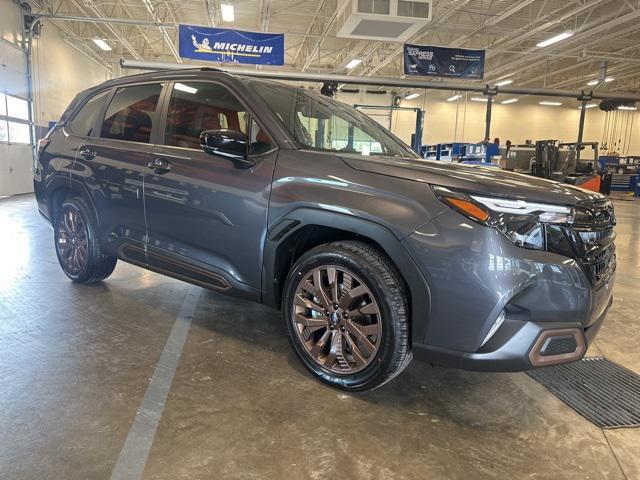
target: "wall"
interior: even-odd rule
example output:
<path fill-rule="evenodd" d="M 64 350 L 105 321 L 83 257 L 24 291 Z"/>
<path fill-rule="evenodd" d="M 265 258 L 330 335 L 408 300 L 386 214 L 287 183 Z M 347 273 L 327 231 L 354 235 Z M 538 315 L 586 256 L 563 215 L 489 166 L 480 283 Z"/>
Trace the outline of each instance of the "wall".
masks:
<path fill-rule="evenodd" d="M 48 21 L 44 26 L 41 37 L 34 42 L 33 60 L 34 78 L 35 123 L 38 131 L 46 131 L 49 122 L 59 119 L 64 110 L 78 92 L 109 79 L 108 72 L 64 41 L 59 29 Z M 25 71 L 25 55 L 19 48 L 22 37 L 22 18 L 20 8 L 11 0 L 0 0 L 0 72 L 0 90 L 11 95 L 28 98 Z M 0 142 L 0 196 L 32 192 L 32 159 L 30 146 L 21 144 L 9 144 Z"/>
<path fill-rule="evenodd" d="M 496 137 L 500 138 L 502 145 L 508 139 L 515 144 L 523 143 L 528 139 L 534 140 L 553 139 L 572 143 L 577 140 L 580 111 L 576 99 L 553 99 L 563 103 L 561 107 L 539 106 L 538 101 L 549 99 L 533 97 L 521 97 L 519 102 L 505 105 L 494 103 L 492 110 L 491 141 Z M 454 95 L 454 92 L 440 92 L 431 90 L 426 92 L 426 101 L 424 95 L 412 100 L 403 100 L 400 105 L 410 107 L 422 107 L 426 109 L 426 113 L 423 137 L 423 144 L 445 143 L 454 141 L 467 142 L 483 141 L 485 129 L 486 103 L 468 100 L 479 95 L 469 94 L 456 102 L 447 102 L 446 99 Z M 411 135 L 415 130 L 415 113 L 408 111 L 394 111 L 391 118 L 391 131 L 407 143 L 410 143 Z M 586 110 L 584 141 L 602 141 L 606 114 L 595 107 Z M 373 95 L 364 92 L 358 93 L 339 93 L 337 99 L 351 105 L 355 103 L 366 104 L 391 105 L 391 94 L 381 95 Z M 635 112 L 633 125 L 630 135 L 629 155 L 640 155 L 640 112 Z M 387 116 L 377 115 L 372 117 L 386 127 L 390 124 Z M 364 112 L 381 114 L 387 112 L 366 110 Z"/>
<path fill-rule="evenodd" d="M 528 139 L 534 140 L 553 139 L 569 142 L 577 141 L 580 111 L 576 99 L 552 99 L 563 102 L 562 106 L 541 106 L 537 102 L 548 99 L 532 97 L 522 97 L 519 102 L 506 105 L 495 103 L 492 109 L 491 140 L 496 137 L 500 138 L 502 145 L 508 139 L 515 144 L 523 143 Z M 486 103 L 470 101 L 446 102 L 445 98 L 454 94 L 450 92 L 439 97 L 437 93 L 433 94 L 427 93 L 427 99 L 424 103 L 426 113 L 423 143 L 428 144 L 456 141 L 469 142 L 477 142 L 483 140 L 485 129 Z M 589 108 L 586 113 L 583 141 L 602 141 L 605 122 L 605 113 L 596 108 Z M 640 155 L 640 114 L 635 111 L 633 127 L 629 135 L 630 143 L 628 154 Z M 407 143 L 410 139 L 410 134 L 414 129 L 414 120 L 403 116 L 394 123 L 393 131 Z M 411 101 L 402 101 L 403 105 L 415 106 L 423 105 L 422 97 Z"/>

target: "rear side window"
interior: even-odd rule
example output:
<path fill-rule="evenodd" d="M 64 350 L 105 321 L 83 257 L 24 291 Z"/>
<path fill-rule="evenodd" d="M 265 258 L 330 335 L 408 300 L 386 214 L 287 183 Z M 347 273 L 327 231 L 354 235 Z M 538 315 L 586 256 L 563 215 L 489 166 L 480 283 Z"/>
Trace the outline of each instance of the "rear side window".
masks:
<path fill-rule="evenodd" d="M 104 138 L 144 143 L 149 143 L 152 129 L 156 114 L 156 108 L 162 89 L 162 84 L 149 84 L 124 87 L 117 90 L 107 109 L 102 125 L 100 137 Z"/>
<path fill-rule="evenodd" d="M 72 119 L 69 125 L 70 131 L 79 136 L 90 136 L 96 123 L 97 117 L 108 92 L 103 92 L 90 98 Z"/>

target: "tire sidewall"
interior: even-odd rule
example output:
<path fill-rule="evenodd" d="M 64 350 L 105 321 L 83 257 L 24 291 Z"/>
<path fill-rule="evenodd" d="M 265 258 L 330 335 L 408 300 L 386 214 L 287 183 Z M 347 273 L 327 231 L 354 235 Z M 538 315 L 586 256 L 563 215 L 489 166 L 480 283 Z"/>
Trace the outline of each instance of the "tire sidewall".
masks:
<path fill-rule="evenodd" d="M 286 326 L 291 344 L 307 369 L 323 381 L 333 386 L 353 391 L 370 389 L 369 385 L 379 377 L 384 376 L 392 364 L 399 348 L 397 344 L 397 326 L 399 320 L 396 313 L 389 302 L 388 293 L 384 287 L 384 282 L 379 273 L 364 261 L 351 253 L 341 249 L 328 249 L 321 246 L 304 254 L 293 267 L 286 281 L 282 307 Z M 314 268 L 328 265 L 335 265 L 350 270 L 364 282 L 373 294 L 381 312 L 382 330 L 382 340 L 374 361 L 364 369 L 356 373 L 345 375 L 330 372 L 319 365 L 310 357 L 295 330 L 296 326 L 292 314 L 292 307 L 299 282 Z"/>

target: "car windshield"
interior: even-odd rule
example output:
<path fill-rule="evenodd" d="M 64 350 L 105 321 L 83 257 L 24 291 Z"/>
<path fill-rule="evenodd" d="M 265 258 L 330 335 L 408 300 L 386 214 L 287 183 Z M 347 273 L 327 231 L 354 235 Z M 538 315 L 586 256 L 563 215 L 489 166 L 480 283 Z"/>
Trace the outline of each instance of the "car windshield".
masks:
<path fill-rule="evenodd" d="M 305 149 L 352 154 L 403 157 L 418 157 L 410 148 L 372 119 L 357 110 L 337 101 L 307 91 L 301 88 L 295 88 L 275 83 L 260 81 L 250 81 L 249 83 L 254 90 L 268 105 L 280 119 L 299 145 Z"/>

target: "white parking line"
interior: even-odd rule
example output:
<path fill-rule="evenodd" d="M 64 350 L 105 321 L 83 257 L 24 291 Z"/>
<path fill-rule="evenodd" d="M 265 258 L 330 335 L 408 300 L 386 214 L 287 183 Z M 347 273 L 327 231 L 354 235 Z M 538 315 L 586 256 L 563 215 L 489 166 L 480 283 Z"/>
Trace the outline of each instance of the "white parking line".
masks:
<path fill-rule="evenodd" d="M 203 288 L 192 286 L 188 291 L 171 332 L 168 338 L 143 399 L 111 475 L 111 480 L 139 480 L 142 476 L 153 442 L 156 430 L 160 420 L 175 373 L 189 330 L 193 315 Z"/>

